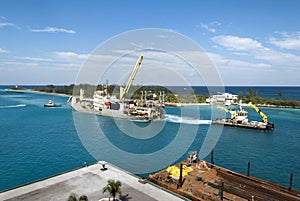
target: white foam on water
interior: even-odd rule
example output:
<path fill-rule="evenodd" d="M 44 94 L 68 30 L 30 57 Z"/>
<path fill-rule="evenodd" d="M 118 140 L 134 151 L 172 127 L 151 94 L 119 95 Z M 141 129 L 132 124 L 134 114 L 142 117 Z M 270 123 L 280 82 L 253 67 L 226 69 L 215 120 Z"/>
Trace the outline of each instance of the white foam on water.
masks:
<path fill-rule="evenodd" d="M 9 108 L 13 108 L 24 107 L 27 105 L 25 104 L 19 104 L 15 105 L 11 105 L 5 106 L 0 106 L 0 109 Z"/>
<path fill-rule="evenodd" d="M 192 124 L 194 125 L 207 124 L 211 124 L 211 120 L 207 120 L 193 119 L 186 117 L 181 117 L 179 116 L 166 114 L 165 117 L 166 121 L 176 123 Z"/>

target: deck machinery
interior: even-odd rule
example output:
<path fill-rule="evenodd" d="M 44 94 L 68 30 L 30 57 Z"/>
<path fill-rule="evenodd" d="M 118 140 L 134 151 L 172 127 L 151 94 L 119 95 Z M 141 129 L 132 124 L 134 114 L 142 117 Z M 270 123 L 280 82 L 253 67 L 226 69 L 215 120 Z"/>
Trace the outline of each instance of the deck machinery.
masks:
<path fill-rule="evenodd" d="M 250 106 L 262 117 L 262 122 L 254 121 L 249 121 L 248 118 L 248 113 L 246 110 L 242 109 L 242 106 L 240 102 L 240 109 L 236 111 L 230 110 L 222 106 L 217 106 L 217 108 L 221 109 L 230 114 L 232 118 L 227 118 L 212 120 L 212 124 L 228 126 L 232 127 L 236 127 L 252 129 L 267 131 L 272 131 L 274 128 L 274 124 L 270 122 L 268 122 L 268 117 L 256 106 L 250 102 L 249 105 Z"/>

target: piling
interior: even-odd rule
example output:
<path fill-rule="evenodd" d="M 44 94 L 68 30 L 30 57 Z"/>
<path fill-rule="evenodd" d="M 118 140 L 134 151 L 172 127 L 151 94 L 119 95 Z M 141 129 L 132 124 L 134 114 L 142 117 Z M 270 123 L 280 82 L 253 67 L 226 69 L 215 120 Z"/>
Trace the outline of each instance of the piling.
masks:
<path fill-rule="evenodd" d="M 177 185 L 177 189 L 181 187 L 182 185 L 182 175 L 183 165 L 181 162 L 180 167 L 180 175 L 179 180 Z"/>
<path fill-rule="evenodd" d="M 250 161 L 248 161 L 248 165 L 247 174 L 248 178 L 250 175 Z"/>
<path fill-rule="evenodd" d="M 219 191 L 219 200 L 223 201 L 223 197 L 224 187 L 224 182 L 221 182 L 221 183 Z"/>
<path fill-rule="evenodd" d="M 214 164 L 214 149 L 212 149 L 211 152 L 211 163 L 210 167 L 213 168 Z"/>
<path fill-rule="evenodd" d="M 287 190 L 291 191 L 292 187 L 293 173 L 291 173 L 290 176 L 290 182 L 289 189 Z"/>

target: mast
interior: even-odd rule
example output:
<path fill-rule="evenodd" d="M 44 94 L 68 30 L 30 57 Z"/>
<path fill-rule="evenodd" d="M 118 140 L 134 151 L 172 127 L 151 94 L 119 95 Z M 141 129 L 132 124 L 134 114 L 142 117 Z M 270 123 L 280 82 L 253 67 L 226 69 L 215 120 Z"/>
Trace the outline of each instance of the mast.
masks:
<path fill-rule="evenodd" d="M 267 124 L 268 122 L 268 117 L 256 106 L 250 102 L 249 105 L 262 117 L 262 121 Z"/>
<path fill-rule="evenodd" d="M 237 113 L 235 112 L 237 111 L 231 111 L 224 107 L 218 105 L 217 108 L 221 109 L 230 114 L 231 114 L 231 115 L 233 119 L 237 119 L 238 117 Z"/>
<path fill-rule="evenodd" d="M 143 61 L 144 54 L 142 54 L 138 59 L 133 70 L 125 87 L 126 88 L 120 87 L 120 100 L 124 100 L 125 96 L 128 92 L 137 73 L 141 65 L 142 59 Z"/>

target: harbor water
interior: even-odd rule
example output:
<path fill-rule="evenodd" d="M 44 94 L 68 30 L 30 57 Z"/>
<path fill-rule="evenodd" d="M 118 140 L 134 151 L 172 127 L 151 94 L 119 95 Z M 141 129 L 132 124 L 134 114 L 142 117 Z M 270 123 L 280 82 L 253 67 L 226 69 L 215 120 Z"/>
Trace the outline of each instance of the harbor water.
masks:
<path fill-rule="evenodd" d="M 4 90 L 8 86 L 2 86 L 0 91 L 0 191 L 12 188 L 81 167 L 86 163 L 91 164 L 97 161 L 83 145 L 75 127 L 73 116 L 73 112 L 66 103 L 69 97 L 32 93 L 9 92 Z M 215 147 L 214 152 L 215 163 L 223 167 L 246 174 L 248 161 L 252 162 L 250 175 L 286 186 L 289 185 L 290 174 L 293 173 L 293 187 L 300 190 L 300 126 L 300 109 L 276 108 L 269 108 L 263 107 L 263 111 L 275 125 L 275 130 L 271 132 L 265 132 L 238 128 L 224 127 L 222 134 Z M 210 126 L 210 106 L 188 106 L 185 110 L 200 111 L 200 120 L 192 116 L 182 116 L 180 108 L 166 107 L 166 121 L 164 127 L 159 134 L 152 138 L 142 140 L 127 136 L 119 130 L 113 118 L 96 116 L 97 121 L 106 125 L 103 129 L 110 142 L 120 149 L 130 153 L 138 154 L 151 153 L 162 149 L 175 138 L 180 125 L 184 124 L 192 127 L 198 126 L 195 138 L 186 150 L 199 150 L 203 142 L 206 133 Z M 279 90 L 286 99 L 300 100 L 300 87 L 256 87 L 260 96 L 278 98 Z M 121 164 L 130 163 L 130 159 L 114 155 L 102 158 L 129 171 L 131 169 Z M 62 103 L 63 107 L 53 108 L 44 108 L 43 105 L 52 99 L 57 103 Z M 252 108 L 246 108 L 249 113 L 249 119 L 260 121 L 260 117 Z M 246 92 L 248 87 L 230 87 L 230 92 L 237 94 L 241 91 Z M 160 158 L 157 158 L 156 163 L 167 159 L 169 152 Z M 179 156 L 177 162 L 187 157 L 187 152 Z M 141 127 L 147 126 L 147 123 L 135 123 Z M 186 144 L 184 137 L 181 144 Z M 209 154 L 205 159 L 210 161 Z M 105 152 L 109 153 L 111 151 L 106 149 Z M 199 87 L 198 91 L 204 90 Z M 183 134 L 189 136 L 188 132 Z"/>

